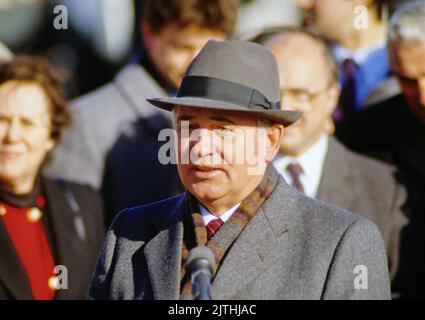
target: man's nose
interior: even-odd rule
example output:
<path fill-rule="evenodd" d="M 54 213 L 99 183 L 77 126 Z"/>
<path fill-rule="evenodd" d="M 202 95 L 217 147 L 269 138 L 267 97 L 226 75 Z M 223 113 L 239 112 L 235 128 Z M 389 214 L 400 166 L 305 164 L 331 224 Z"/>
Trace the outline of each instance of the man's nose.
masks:
<path fill-rule="evenodd" d="M 312 8 L 315 0 L 294 0 L 294 4 L 297 8 L 307 10 Z"/>
<path fill-rule="evenodd" d="M 207 129 L 198 129 L 196 133 L 195 138 L 194 144 L 192 149 L 192 153 L 193 153 L 199 158 L 205 157 L 212 154 L 213 152 L 213 132 Z"/>
<path fill-rule="evenodd" d="M 21 137 L 21 132 L 22 128 L 19 119 L 15 118 L 9 123 L 6 134 L 6 141 L 10 142 L 14 142 L 19 140 Z"/>

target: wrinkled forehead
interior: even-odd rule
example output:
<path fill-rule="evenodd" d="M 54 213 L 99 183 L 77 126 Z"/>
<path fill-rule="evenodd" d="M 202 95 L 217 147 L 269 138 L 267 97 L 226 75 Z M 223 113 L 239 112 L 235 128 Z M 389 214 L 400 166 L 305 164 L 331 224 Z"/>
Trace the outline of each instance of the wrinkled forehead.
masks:
<path fill-rule="evenodd" d="M 42 87 L 36 83 L 30 82 L 23 82 L 11 80 L 4 83 L 0 84 L 0 112 L 3 114 L 9 113 L 18 114 L 27 117 L 37 117 L 45 114 L 50 115 L 50 101 Z"/>
<path fill-rule="evenodd" d="M 177 106 L 173 108 L 174 120 L 176 122 L 183 121 L 187 121 L 201 123 L 216 122 L 227 123 L 232 124 L 236 126 L 258 126 L 258 122 L 257 118 L 253 115 L 246 112 L 240 112 L 234 111 L 203 108 L 195 107 Z"/>

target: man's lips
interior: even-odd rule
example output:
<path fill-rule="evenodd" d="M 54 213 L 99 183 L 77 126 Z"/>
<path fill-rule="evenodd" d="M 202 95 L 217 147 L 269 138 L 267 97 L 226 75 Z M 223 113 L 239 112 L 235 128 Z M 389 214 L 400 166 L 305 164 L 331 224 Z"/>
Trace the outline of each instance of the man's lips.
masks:
<path fill-rule="evenodd" d="M 202 179 L 210 179 L 218 175 L 223 172 L 225 172 L 221 169 L 216 167 L 204 166 L 194 166 L 191 170 L 191 171 L 195 176 L 196 177 Z"/>
<path fill-rule="evenodd" d="M 22 153 L 24 152 L 20 151 L 4 149 L 0 149 L 0 157 L 5 158 L 6 158 L 12 159 L 17 158 L 24 154 Z"/>

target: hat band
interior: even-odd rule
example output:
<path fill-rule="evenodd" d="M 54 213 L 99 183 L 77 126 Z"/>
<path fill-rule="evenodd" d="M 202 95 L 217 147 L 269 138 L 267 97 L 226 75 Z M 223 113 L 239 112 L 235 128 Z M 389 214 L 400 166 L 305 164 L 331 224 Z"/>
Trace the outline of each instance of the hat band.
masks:
<path fill-rule="evenodd" d="M 188 76 L 183 79 L 176 97 L 194 97 L 205 98 L 240 105 L 252 110 L 280 110 L 280 102 L 270 102 L 262 93 L 255 89 L 229 81 L 217 78 L 201 76 Z"/>

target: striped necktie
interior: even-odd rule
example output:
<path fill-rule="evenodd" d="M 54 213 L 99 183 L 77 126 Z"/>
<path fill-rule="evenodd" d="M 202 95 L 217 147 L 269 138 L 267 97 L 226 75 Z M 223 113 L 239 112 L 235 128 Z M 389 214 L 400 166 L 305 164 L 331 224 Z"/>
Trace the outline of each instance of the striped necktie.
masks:
<path fill-rule="evenodd" d="M 297 163 L 292 163 L 288 165 L 286 169 L 288 171 L 292 178 L 292 182 L 291 186 L 297 189 L 299 192 L 304 193 L 305 193 L 303 184 L 302 183 L 300 179 L 301 174 L 304 172 L 301 166 Z"/>
<path fill-rule="evenodd" d="M 220 218 L 218 218 L 209 222 L 206 226 L 207 233 L 207 237 L 208 241 L 211 239 L 218 230 L 224 223 Z"/>

